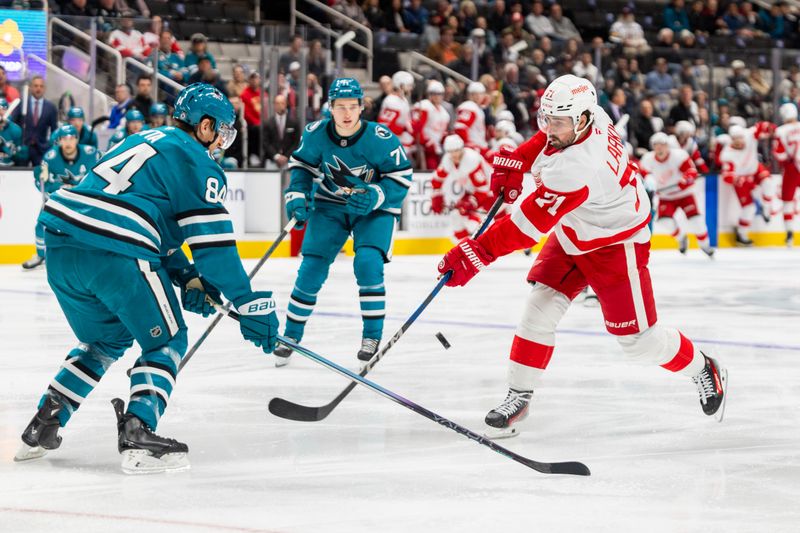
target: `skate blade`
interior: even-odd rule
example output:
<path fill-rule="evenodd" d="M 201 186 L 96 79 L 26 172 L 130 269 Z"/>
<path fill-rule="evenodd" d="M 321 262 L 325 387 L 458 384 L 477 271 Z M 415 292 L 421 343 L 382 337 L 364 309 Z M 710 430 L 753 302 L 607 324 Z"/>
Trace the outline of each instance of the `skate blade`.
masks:
<path fill-rule="evenodd" d="M 176 453 L 166 454 L 159 458 L 152 456 L 150 452 L 145 450 L 126 450 L 121 453 L 122 457 L 121 467 L 123 472 L 130 475 L 150 474 L 159 473 L 171 473 L 189 469 L 190 464 L 186 453 Z"/>
<path fill-rule="evenodd" d="M 592 308 L 596 308 L 600 306 L 599 300 L 597 296 L 593 295 L 585 297 L 585 298 L 582 303 L 584 307 Z"/>
<path fill-rule="evenodd" d="M 722 403 L 717 411 L 713 415 L 714 419 L 718 422 L 722 422 L 724 415 L 728 394 L 728 378 L 727 369 L 723 368 L 720 371 L 720 376 L 724 393 Z"/>
<path fill-rule="evenodd" d="M 285 357 L 275 356 L 275 367 L 278 368 L 286 366 L 289 364 L 290 359 L 289 357 Z"/>
<path fill-rule="evenodd" d="M 516 437 L 520 432 L 519 428 L 513 426 L 505 428 L 495 428 L 488 425 L 484 431 L 484 436 L 490 440 L 494 440 L 510 438 Z"/>
<path fill-rule="evenodd" d="M 20 462 L 38 459 L 47 454 L 48 450 L 38 446 L 31 447 L 23 442 L 14 457 L 14 462 Z"/>

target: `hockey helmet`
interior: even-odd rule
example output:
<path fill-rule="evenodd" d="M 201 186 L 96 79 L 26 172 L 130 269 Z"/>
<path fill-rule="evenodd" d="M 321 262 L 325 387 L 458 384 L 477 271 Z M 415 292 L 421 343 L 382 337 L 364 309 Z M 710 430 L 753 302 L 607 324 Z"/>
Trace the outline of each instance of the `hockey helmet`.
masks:
<path fill-rule="evenodd" d="M 337 99 L 358 99 L 360 104 L 363 101 L 364 94 L 359 82 L 354 78 L 336 78 L 332 83 L 328 92 L 328 99 L 330 104 Z"/>
<path fill-rule="evenodd" d="M 134 108 L 127 111 L 125 115 L 125 120 L 128 122 L 139 121 L 144 122 L 144 115 L 137 109 Z"/>
<path fill-rule="evenodd" d="M 686 120 L 682 120 L 675 123 L 675 133 L 680 136 L 685 135 L 694 135 L 696 130 L 694 124 Z"/>
<path fill-rule="evenodd" d="M 516 133 L 516 128 L 513 122 L 505 120 L 500 120 L 495 125 L 495 130 L 501 133 L 503 137 L 509 137 Z"/>
<path fill-rule="evenodd" d="M 58 141 L 66 137 L 76 137 L 77 139 L 78 134 L 76 128 L 70 124 L 66 124 L 59 127 L 56 131 L 54 135 L 54 141 Z"/>
<path fill-rule="evenodd" d="M 166 104 L 162 102 L 156 102 L 151 105 L 149 112 L 150 116 L 166 116 L 168 113 L 168 109 Z"/>
<path fill-rule="evenodd" d="M 539 129 L 547 134 L 550 127 L 551 117 L 570 117 L 573 122 L 573 130 L 576 135 L 580 134 L 584 130 L 578 130 L 581 116 L 585 113 L 589 113 L 588 120 L 584 129 L 588 128 L 594 117 L 594 110 L 597 105 L 596 89 L 588 80 L 570 74 L 557 77 L 546 89 L 541 99 L 538 117 Z"/>
<path fill-rule="evenodd" d="M 439 94 L 444 95 L 445 91 L 444 85 L 440 82 L 435 80 L 428 82 L 427 91 L 426 91 L 428 95 L 435 94 Z"/>
<path fill-rule="evenodd" d="M 786 122 L 790 120 L 796 120 L 798 117 L 798 110 L 797 106 L 793 103 L 789 102 L 784 104 L 780 106 L 779 111 L 780 116 L 783 122 Z"/>
<path fill-rule="evenodd" d="M 486 94 L 486 87 L 482 83 L 478 82 L 470 82 L 467 88 L 467 95 L 476 94 Z"/>
<path fill-rule="evenodd" d="M 504 121 L 509 121 L 513 123 L 515 122 L 514 116 L 512 112 L 507 109 L 503 109 L 505 110 L 498 111 L 495 117 L 497 122 Z"/>
<path fill-rule="evenodd" d="M 412 74 L 406 71 L 401 70 L 394 73 L 392 77 L 392 83 L 395 89 L 412 90 L 414 86 L 414 79 Z"/>
<path fill-rule="evenodd" d="M 731 116 L 729 120 L 729 126 L 741 126 L 742 128 L 746 128 L 747 126 L 746 119 L 740 116 Z"/>
<path fill-rule="evenodd" d="M 731 125 L 729 128 L 728 133 L 731 139 L 740 138 L 744 138 L 746 135 L 746 130 L 743 126 L 737 125 Z"/>
<path fill-rule="evenodd" d="M 234 126 L 236 113 L 230 101 L 216 88 L 206 83 L 195 83 L 186 87 L 179 93 L 175 103 L 173 118 L 191 126 L 196 126 L 206 117 L 215 120 L 215 130 L 221 137 L 222 141 L 221 148 L 224 150 L 230 147 L 236 137 L 237 132 Z"/>
<path fill-rule="evenodd" d="M 82 108 L 77 106 L 73 106 L 68 110 L 67 117 L 69 119 L 85 119 L 85 114 Z"/>
<path fill-rule="evenodd" d="M 463 139 L 459 136 L 454 134 L 448 136 L 444 139 L 443 146 L 443 150 L 446 152 L 450 152 L 462 150 L 464 148 L 464 144 Z"/>
<path fill-rule="evenodd" d="M 0 109 L 8 110 L 9 106 L 7 99 L 3 97 L 0 97 Z"/>
<path fill-rule="evenodd" d="M 666 133 L 662 132 L 658 132 L 651 136 L 649 141 L 650 145 L 653 150 L 657 144 L 669 145 L 669 137 Z"/>

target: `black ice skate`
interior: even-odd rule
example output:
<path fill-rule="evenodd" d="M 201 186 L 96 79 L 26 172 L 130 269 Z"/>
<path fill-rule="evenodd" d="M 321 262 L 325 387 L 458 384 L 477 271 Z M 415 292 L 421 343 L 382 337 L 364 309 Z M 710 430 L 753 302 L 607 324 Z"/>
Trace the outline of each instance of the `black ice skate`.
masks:
<path fill-rule="evenodd" d="M 753 245 L 753 241 L 744 233 L 744 231 L 737 227 L 735 231 L 736 246 L 741 246 L 748 247 Z"/>
<path fill-rule="evenodd" d="M 706 247 L 702 247 L 701 249 L 709 258 L 713 260 L 714 258 L 715 250 L 712 246 L 708 246 Z"/>
<path fill-rule="evenodd" d="M 361 348 L 357 354 L 357 358 L 362 361 L 368 361 L 377 353 L 380 340 L 365 338 L 362 341 Z"/>
<path fill-rule="evenodd" d="M 23 433 L 21 437 L 23 443 L 13 459 L 17 462 L 40 458 L 45 455 L 47 451 L 57 449 L 62 441 L 62 437 L 58 436 L 59 423 L 58 414 L 63 407 L 63 402 L 58 398 L 49 395 L 42 406 L 37 412 Z"/>
<path fill-rule="evenodd" d="M 22 263 L 22 268 L 26 270 L 32 270 L 37 268 L 45 263 L 45 258 L 41 257 L 37 254 L 28 260 Z"/>
<path fill-rule="evenodd" d="M 719 365 L 715 360 L 704 355 L 705 361 L 705 365 L 702 371 L 692 378 L 698 390 L 701 405 L 704 413 L 709 416 L 713 416 L 719 422 L 723 420 L 725 404 L 727 395 L 727 370 Z"/>
<path fill-rule="evenodd" d="M 281 367 L 285 366 L 289 364 L 289 359 L 293 352 L 292 349 L 282 344 L 279 344 L 272 353 L 275 357 L 275 367 Z M 287 337 L 287 339 L 296 343 L 299 342 L 295 339 Z"/>
<path fill-rule="evenodd" d="M 173 472 L 190 468 L 188 460 L 188 446 L 174 439 L 166 438 L 157 435 L 139 418 L 131 414 L 124 414 L 124 402 L 118 398 L 114 398 L 111 402 L 114 407 L 117 418 L 118 436 L 118 449 L 122 457 L 122 471 L 127 474 L 135 474 Z"/>
<path fill-rule="evenodd" d="M 684 255 L 686 255 L 688 248 L 689 243 L 688 242 L 688 235 L 684 235 L 678 239 L 679 247 L 679 252 Z"/>
<path fill-rule="evenodd" d="M 785 243 L 787 248 L 791 248 L 793 245 L 793 231 L 790 230 L 786 232 L 786 234 Z"/>
<path fill-rule="evenodd" d="M 509 388 L 506 398 L 501 405 L 491 410 L 485 417 L 485 422 L 489 427 L 485 432 L 486 437 L 492 439 L 508 438 L 515 436 L 519 433 L 519 428 L 515 426 L 527 417 L 529 412 L 529 403 L 532 397 L 533 390 L 522 391 L 511 388 Z"/>

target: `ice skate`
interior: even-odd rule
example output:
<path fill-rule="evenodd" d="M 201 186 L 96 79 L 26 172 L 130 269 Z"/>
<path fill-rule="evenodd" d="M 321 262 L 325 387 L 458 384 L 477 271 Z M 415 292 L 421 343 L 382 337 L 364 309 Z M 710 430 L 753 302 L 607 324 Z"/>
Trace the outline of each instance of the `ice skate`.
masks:
<path fill-rule="evenodd" d="M 40 266 L 42 266 L 45 262 L 45 258 L 40 256 L 36 254 L 28 260 L 22 263 L 22 268 L 26 270 L 31 270 L 35 269 Z"/>
<path fill-rule="evenodd" d="M 735 233 L 736 245 L 741 246 L 748 247 L 753 245 L 753 242 L 745 233 L 740 227 L 735 227 Z"/>
<path fill-rule="evenodd" d="M 702 371 L 692 378 L 698 390 L 701 405 L 704 413 L 709 416 L 713 416 L 719 422 L 723 420 L 725 406 L 727 395 L 727 370 L 719 365 L 716 360 L 704 355 L 705 361 L 705 365 Z"/>
<path fill-rule="evenodd" d="M 362 341 L 361 348 L 357 354 L 357 358 L 361 361 L 368 361 L 377 353 L 380 340 L 365 338 Z"/>
<path fill-rule="evenodd" d="M 519 431 L 517 424 L 526 418 L 529 413 L 529 405 L 533 392 L 532 390 L 525 391 L 521 391 L 509 388 L 506 398 L 501 405 L 491 410 L 485 417 L 485 423 L 489 426 L 484 432 L 486 437 L 492 439 L 510 438 L 518 435 Z"/>
<path fill-rule="evenodd" d="M 769 224 L 771 220 L 771 214 L 768 207 L 764 206 L 763 208 L 762 206 L 761 216 L 764 221 L 765 224 Z"/>
<path fill-rule="evenodd" d="M 285 366 L 289 364 L 289 359 L 293 352 L 292 349 L 282 344 L 279 344 L 272 353 L 275 357 L 275 367 L 281 367 Z M 287 337 L 287 339 L 295 342 L 299 342 L 295 339 Z"/>
<path fill-rule="evenodd" d="M 157 435 L 139 418 L 131 414 L 124 414 L 124 403 L 120 398 L 116 398 L 111 401 L 117 417 L 118 437 L 118 448 L 122 458 L 121 468 L 125 474 L 143 474 L 180 471 L 190 468 L 188 458 L 188 446 L 174 439 L 166 438 Z"/>
<path fill-rule="evenodd" d="M 709 246 L 705 247 L 701 247 L 701 249 L 709 258 L 710 259 L 714 259 L 715 250 L 712 246 Z"/>
<path fill-rule="evenodd" d="M 792 248 L 793 244 L 793 231 L 790 230 L 786 232 L 786 234 L 785 243 L 787 248 Z"/>
<path fill-rule="evenodd" d="M 679 248 L 679 252 L 684 255 L 686 255 L 688 248 L 689 243 L 688 242 L 688 235 L 684 235 L 678 238 Z"/>
<path fill-rule="evenodd" d="M 60 446 L 62 439 L 58 434 L 59 424 L 58 414 L 63 407 L 63 403 L 59 399 L 49 395 L 42 406 L 37 412 L 21 436 L 22 444 L 13 459 L 18 462 L 41 458 L 50 450 L 56 449 Z"/>

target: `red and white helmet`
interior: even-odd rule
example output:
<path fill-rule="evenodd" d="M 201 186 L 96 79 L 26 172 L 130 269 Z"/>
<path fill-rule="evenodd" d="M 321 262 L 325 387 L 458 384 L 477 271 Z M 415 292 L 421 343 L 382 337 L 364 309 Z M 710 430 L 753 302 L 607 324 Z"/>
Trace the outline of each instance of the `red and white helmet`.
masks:
<path fill-rule="evenodd" d="M 413 76 L 409 72 L 400 70 L 394 73 L 392 77 L 392 83 L 395 89 L 401 89 L 404 91 L 409 91 L 413 90 L 414 86 L 414 80 Z"/>
<path fill-rule="evenodd" d="M 426 91 L 428 95 L 435 94 L 445 94 L 445 90 L 444 85 L 440 82 L 436 80 L 433 80 L 428 83 Z"/>
<path fill-rule="evenodd" d="M 538 118 L 540 130 L 547 133 L 548 125 L 548 117 L 570 117 L 573 121 L 574 132 L 579 135 L 583 130 L 577 130 L 581 115 L 587 112 L 589 113 L 589 119 L 584 129 L 591 123 L 594 117 L 594 110 L 597 105 L 596 91 L 592 83 L 585 79 L 570 74 L 557 77 L 546 89 L 541 99 Z"/>
<path fill-rule="evenodd" d="M 677 136 L 689 135 L 691 136 L 695 134 L 696 130 L 694 124 L 686 120 L 682 120 L 675 123 L 675 132 Z"/>
<path fill-rule="evenodd" d="M 453 134 L 448 136 L 444 139 L 443 146 L 444 152 L 450 152 L 462 150 L 464 147 L 464 142 L 462 138 L 458 135 Z"/>
<path fill-rule="evenodd" d="M 657 144 L 662 144 L 669 145 L 669 137 L 666 133 L 662 132 L 658 132 L 651 136 L 649 141 L 651 148 L 654 149 Z"/>

